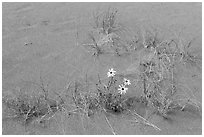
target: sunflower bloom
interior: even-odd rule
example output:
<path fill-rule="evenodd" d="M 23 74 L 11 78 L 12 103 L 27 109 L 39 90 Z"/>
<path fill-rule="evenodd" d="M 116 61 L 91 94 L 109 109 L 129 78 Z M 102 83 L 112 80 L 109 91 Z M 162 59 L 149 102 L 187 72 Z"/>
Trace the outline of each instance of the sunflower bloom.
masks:
<path fill-rule="evenodd" d="M 119 85 L 119 89 L 118 87 L 119 92 L 117 93 L 124 94 L 128 91 L 127 90 L 129 89 L 124 86 L 126 85 Z"/>
<path fill-rule="evenodd" d="M 114 69 L 113 68 L 109 69 L 108 74 L 107 72 L 108 77 L 112 77 L 115 76 L 116 71 L 112 70 Z"/>
<path fill-rule="evenodd" d="M 130 80 L 129 80 L 125 78 L 124 79 L 123 81 L 124 85 L 130 85 L 131 84 Z"/>

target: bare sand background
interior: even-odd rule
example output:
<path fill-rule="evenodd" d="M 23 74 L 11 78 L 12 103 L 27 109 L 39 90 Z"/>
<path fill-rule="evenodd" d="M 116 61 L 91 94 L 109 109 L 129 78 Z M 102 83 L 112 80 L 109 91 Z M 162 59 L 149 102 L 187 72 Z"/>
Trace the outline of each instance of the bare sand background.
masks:
<path fill-rule="evenodd" d="M 40 74 L 45 81 L 49 83 L 50 90 L 55 91 L 60 90 L 66 86 L 69 74 L 71 79 L 79 77 L 87 73 L 90 77 L 98 73 L 105 77 L 107 71 L 110 67 L 114 67 L 118 71 L 123 71 L 132 61 L 130 57 L 122 58 L 111 56 L 102 56 L 99 60 L 94 60 L 84 49 L 77 45 L 76 36 L 76 32 L 79 31 L 78 45 L 86 40 L 86 35 L 90 28 L 91 18 L 93 11 L 106 9 L 109 7 L 117 8 L 119 12 L 119 22 L 128 28 L 129 32 L 132 34 L 145 28 L 157 27 L 165 37 L 170 37 L 180 32 L 183 28 L 182 37 L 187 40 L 196 37 L 192 48 L 197 54 L 202 55 L 202 3 L 3 3 L 2 46 L 2 65 L 3 69 L 2 76 L 2 90 L 3 94 L 8 94 L 13 90 L 17 90 L 24 88 L 30 89 L 29 82 L 39 82 Z M 201 134 L 202 126 L 202 120 L 200 115 L 188 113 L 182 113 L 175 115 L 173 122 L 168 122 L 158 117 L 154 117 L 155 124 L 163 130 L 160 132 L 155 131 L 150 128 L 146 128 L 142 130 L 134 127 L 130 127 L 121 120 L 116 120 L 112 119 L 115 127 L 119 134 Z M 60 134 L 64 133 L 69 134 L 82 134 L 81 128 L 75 120 L 63 122 L 67 118 L 62 119 L 56 118 L 54 122 L 50 124 L 51 126 L 46 129 L 39 127 L 29 127 L 26 130 L 15 122 L 3 120 L 3 134 Z M 195 96 L 201 103 L 202 99 L 202 74 L 196 70 L 190 70 L 186 76 L 181 75 L 186 84 L 196 90 Z M 103 127 L 103 120 L 100 120 L 101 124 L 101 130 L 91 129 L 89 134 L 112 134 L 107 127 Z M 60 126 L 64 126 L 67 132 L 62 132 Z M 70 125 L 71 122 L 77 123 Z"/>

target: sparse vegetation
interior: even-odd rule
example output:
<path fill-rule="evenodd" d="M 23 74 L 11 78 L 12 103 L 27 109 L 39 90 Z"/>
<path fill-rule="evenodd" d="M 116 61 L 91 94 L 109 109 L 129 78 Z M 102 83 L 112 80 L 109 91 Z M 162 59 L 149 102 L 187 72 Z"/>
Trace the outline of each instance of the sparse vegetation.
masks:
<path fill-rule="evenodd" d="M 88 35 L 89 35 L 90 43 L 86 44 L 88 43 L 81 44 L 86 48 L 92 47 L 90 48 L 93 49 L 94 49 L 94 51 L 93 55 L 108 54 L 115 54 L 119 56 L 120 56 L 124 53 L 127 53 L 129 44 L 128 46 L 127 42 L 120 36 L 120 34 L 125 32 L 125 28 L 120 25 L 120 24 L 117 19 L 118 19 L 118 10 L 113 8 L 108 8 L 108 10 L 101 13 L 94 13 L 93 16 L 94 21 L 94 25 L 91 26 L 93 27 L 91 30 Z"/>
<path fill-rule="evenodd" d="M 75 115 L 80 117 L 84 131 L 87 131 L 83 123 L 85 118 L 90 121 L 97 115 L 104 116 L 107 124 L 112 134 L 116 135 L 118 133 L 110 122 L 111 116 L 132 116 L 131 120 L 127 119 L 125 120 L 135 124 L 148 126 L 158 131 L 163 130 L 155 124 L 151 122 L 151 118 L 155 115 L 161 116 L 165 119 L 169 119 L 170 112 L 177 111 L 184 111 L 187 105 L 197 108 L 198 111 L 201 111 L 201 103 L 196 98 L 193 91 L 179 80 L 177 70 L 181 65 L 195 67 L 200 67 L 201 59 L 197 56 L 192 54 L 189 49 L 191 45 L 192 40 L 186 44 L 176 39 L 162 40 L 157 36 L 158 32 L 144 31 L 143 38 L 142 40 L 135 36 L 134 38 L 129 41 L 123 40 L 118 32 L 122 33 L 122 28 L 117 21 L 118 10 L 109 8 L 107 11 L 99 14 L 94 14 L 94 25 L 92 29 L 88 34 L 90 42 L 81 45 L 92 50 L 95 57 L 112 51 L 120 57 L 122 52 L 128 53 L 130 56 L 132 52 L 137 52 L 140 56 L 139 61 L 133 62 L 132 68 L 126 67 L 133 71 L 130 71 L 121 73 L 117 72 L 112 68 L 107 72 L 107 78 L 101 79 L 100 75 L 98 74 L 96 82 L 91 85 L 92 87 L 87 86 L 87 81 L 73 80 L 68 86 L 64 92 L 65 96 L 60 95 L 57 91 L 54 92 L 57 98 L 51 98 L 49 95 L 50 93 L 41 80 L 40 88 L 41 94 L 35 95 L 23 94 L 21 93 L 17 96 L 10 98 L 5 96 L 3 99 L 3 103 L 9 111 L 9 118 L 21 121 L 23 125 L 32 124 L 33 120 L 41 124 L 53 118 L 57 112 L 63 112 L 69 118 Z M 140 114 L 136 108 L 137 103 L 145 109 L 145 114 Z M 140 90 L 141 94 L 139 95 L 130 95 L 126 94 L 131 90 Z M 134 75 L 133 80 L 128 80 L 128 75 Z M 146 110 L 154 110 L 150 112 Z M 132 85 L 133 89 L 129 87 Z"/>

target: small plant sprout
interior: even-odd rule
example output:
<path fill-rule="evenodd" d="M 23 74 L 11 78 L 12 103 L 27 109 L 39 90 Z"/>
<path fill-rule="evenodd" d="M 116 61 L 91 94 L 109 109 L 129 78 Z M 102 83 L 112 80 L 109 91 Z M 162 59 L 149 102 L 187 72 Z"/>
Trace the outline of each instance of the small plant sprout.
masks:
<path fill-rule="evenodd" d="M 130 80 L 129 80 L 125 78 L 124 79 L 123 81 L 124 85 L 131 85 L 131 84 Z"/>
<path fill-rule="evenodd" d="M 126 85 L 119 85 L 119 89 L 118 87 L 119 92 L 117 93 L 124 94 L 128 91 L 127 90 L 129 89 L 124 86 Z"/>
<path fill-rule="evenodd" d="M 108 77 L 112 77 L 115 76 L 116 71 L 115 70 L 114 71 L 112 67 L 110 70 L 109 68 L 108 74 L 107 72 Z"/>

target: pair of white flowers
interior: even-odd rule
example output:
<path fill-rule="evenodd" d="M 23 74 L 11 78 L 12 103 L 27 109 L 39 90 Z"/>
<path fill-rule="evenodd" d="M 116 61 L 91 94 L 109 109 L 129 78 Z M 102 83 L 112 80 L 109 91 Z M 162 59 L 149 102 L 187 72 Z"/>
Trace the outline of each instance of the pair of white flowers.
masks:
<path fill-rule="evenodd" d="M 129 80 L 125 78 L 124 77 L 123 84 L 119 85 L 119 89 L 118 87 L 119 92 L 117 93 L 124 94 L 127 92 L 128 88 L 126 86 L 131 84 L 130 80 Z M 114 71 L 112 67 L 110 70 L 109 68 L 108 74 L 107 72 L 108 77 L 114 77 L 116 72 L 115 69 Z"/>
<path fill-rule="evenodd" d="M 124 77 L 123 84 L 119 85 L 119 89 L 118 87 L 119 92 L 117 93 L 124 94 L 127 92 L 128 88 L 126 86 L 131 84 L 130 80 L 127 79 L 125 78 Z"/>

